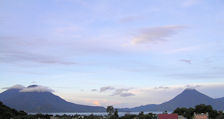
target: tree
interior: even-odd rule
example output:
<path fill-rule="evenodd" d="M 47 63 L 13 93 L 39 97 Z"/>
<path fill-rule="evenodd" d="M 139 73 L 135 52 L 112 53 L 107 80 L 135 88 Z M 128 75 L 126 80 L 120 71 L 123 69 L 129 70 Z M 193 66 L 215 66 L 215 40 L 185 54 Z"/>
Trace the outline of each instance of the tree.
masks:
<path fill-rule="evenodd" d="M 138 116 L 139 118 L 140 119 L 145 119 L 145 116 L 143 111 L 141 111 Z"/>
<path fill-rule="evenodd" d="M 207 105 L 201 104 L 200 105 L 196 105 L 195 108 L 179 108 L 175 109 L 173 113 L 177 113 L 178 115 L 182 115 L 187 118 L 190 119 L 191 119 L 194 113 L 198 113 L 199 114 L 203 113 L 207 113 L 209 114 L 209 118 L 215 119 L 219 114 L 218 113 L 215 109 L 214 111 L 211 105 Z"/>
<path fill-rule="evenodd" d="M 119 119 L 117 118 L 119 118 L 118 111 L 119 110 L 115 109 L 114 114 L 115 118 Z"/>
<path fill-rule="evenodd" d="M 210 105 L 201 104 L 196 106 L 195 107 L 195 112 L 198 113 L 203 113 L 212 112 L 213 110 L 212 106 Z"/>
<path fill-rule="evenodd" d="M 164 114 L 168 114 L 167 110 L 166 110 L 162 113 Z"/>
<path fill-rule="evenodd" d="M 25 116 L 28 114 L 26 112 L 22 111 L 18 111 L 9 107 L 5 105 L 1 102 L 0 103 L 0 119 L 3 119 L 14 118 L 18 116 Z"/>
<path fill-rule="evenodd" d="M 189 119 L 193 116 L 194 112 L 194 109 L 192 108 L 178 108 L 176 109 L 175 109 L 173 113 L 175 113 L 179 115 L 181 115 Z"/>
<path fill-rule="evenodd" d="M 112 116 L 114 112 L 114 110 L 113 106 L 108 106 L 106 110 L 106 111 L 110 117 L 111 116 Z"/>
<path fill-rule="evenodd" d="M 195 113 L 208 113 L 210 118 L 212 118 L 212 119 L 218 116 L 218 111 L 217 110 L 213 110 L 212 106 L 210 105 L 201 104 L 196 106 L 195 107 Z"/>
<path fill-rule="evenodd" d="M 157 115 L 152 113 L 148 113 L 148 117 L 145 119 L 157 119 Z"/>

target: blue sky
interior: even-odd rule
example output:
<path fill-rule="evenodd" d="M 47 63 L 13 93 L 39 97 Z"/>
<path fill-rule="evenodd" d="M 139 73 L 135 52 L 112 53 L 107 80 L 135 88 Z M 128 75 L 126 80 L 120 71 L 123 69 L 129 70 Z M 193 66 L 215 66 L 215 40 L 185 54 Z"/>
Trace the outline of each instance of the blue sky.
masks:
<path fill-rule="evenodd" d="M 117 107 L 130 107 L 153 103 L 160 103 L 168 100 L 186 88 L 195 88 L 212 97 L 222 97 L 224 82 L 224 42 L 223 38 L 224 22 L 224 13 L 223 6 L 224 2 L 220 0 L 207 1 L 203 0 L 140 0 L 73 0 L 0 0 L 0 84 L 1 92 L 5 90 L 4 88 L 19 84 L 26 86 L 33 84 L 43 85 L 54 90 L 54 93 L 64 98 L 69 101 L 82 104 L 107 106 L 108 105 L 113 105 Z"/>

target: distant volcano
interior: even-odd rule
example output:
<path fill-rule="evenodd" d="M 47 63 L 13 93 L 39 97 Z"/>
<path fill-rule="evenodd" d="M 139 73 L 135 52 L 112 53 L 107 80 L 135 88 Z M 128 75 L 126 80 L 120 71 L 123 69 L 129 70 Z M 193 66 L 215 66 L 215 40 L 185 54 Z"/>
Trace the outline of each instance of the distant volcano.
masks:
<path fill-rule="evenodd" d="M 0 94 L 0 101 L 1 101 L 8 106 L 12 108 L 14 108 L 18 110 L 23 110 L 27 112 L 104 112 L 105 110 L 105 108 L 104 107 L 94 106 L 89 106 L 71 103 L 66 101 L 58 96 L 54 95 L 51 90 L 45 87 L 36 85 L 30 85 L 32 86 L 24 87 L 20 86 L 16 86 L 13 88 L 11 88 L 1 93 Z"/>
<path fill-rule="evenodd" d="M 214 109 L 219 110 L 224 110 L 224 98 L 220 98 L 216 99 L 212 98 L 201 93 L 194 89 L 188 89 L 190 88 L 186 89 L 183 92 L 172 99 L 170 101 L 162 103 L 163 104 L 151 104 L 137 107 L 128 109 L 122 109 L 120 110 L 133 111 L 172 111 L 176 109 L 178 107 L 187 107 L 187 108 L 196 106 L 197 105 L 202 104 L 211 105 Z"/>

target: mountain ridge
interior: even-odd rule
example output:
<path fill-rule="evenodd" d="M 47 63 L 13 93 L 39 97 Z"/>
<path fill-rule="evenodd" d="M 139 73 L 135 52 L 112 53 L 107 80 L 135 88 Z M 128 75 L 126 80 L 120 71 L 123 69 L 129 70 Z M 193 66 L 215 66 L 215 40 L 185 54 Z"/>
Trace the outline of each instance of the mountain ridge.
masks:
<path fill-rule="evenodd" d="M 122 108 L 119 110 L 132 111 L 168 111 L 172 111 L 176 109 L 178 107 L 187 107 L 185 108 L 193 107 L 199 104 L 202 104 L 211 105 L 214 109 L 219 110 L 224 110 L 224 97 L 222 98 L 216 98 L 218 99 L 212 98 L 200 92 L 195 89 L 191 89 L 187 88 L 181 93 L 176 96 L 170 100 L 160 104 L 149 104 L 132 108 Z"/>
<path fill-rule="evenodd" d="M 105 110 L 105 108 L 104 107 L 96 106 L 90 106 L 72 103 L 65 100 L 57 96 L 50 92 L 21 92 L 21 89 L 9 89 L 1 93 L 0 94 L 0 101 L 1 101 L 8 106 L 12 108 L 14 108 L 18 110 L 23 110 L 27 112 L 51 112 L 104 112 Z M 30 88 L 33 86 L 29 87 L 28 85 L 28 88 Z"/>
<path fill-rule="evenodd" d="M 18 110 L 23 110 L 27 112 L 47 112 L 45 113 L 52 112 L 105 112 L 105 108 L 104 107 L 96 106 L 91 106 L 72 103 L 65 100 L 58 96 L 53 94 L 50 89 L 43 89 L 43 87 L 39 87 L 42 89 L 38 89 L 38 85 L 33 85 L 26 87 L 26 90 L 22 90 L 25 89 L 20 87 L 18 88 L 12 88 L 0 93 L 0 101 L 1 101 L 8 106 L 12 108 L 14 108 Z M 124 112 L 128 111 L 132 112 L 147 111 L 172 111 L 176 109 L 178 107 L 187 107 L 185 108 L 193 107 L 199 104 L 202 104 L 211 105 L 214 109 L 219 110 L 224 110 L 224 97 L 220 98 L 212 98 L 200 92 L 195 89 L 185 89 L 185 90 L 170 100 L 160 104 L 151 104 L 129 108 L 120 108 L 119 111 Z M 35 90 L 31 89 L 35 87 Z"/>

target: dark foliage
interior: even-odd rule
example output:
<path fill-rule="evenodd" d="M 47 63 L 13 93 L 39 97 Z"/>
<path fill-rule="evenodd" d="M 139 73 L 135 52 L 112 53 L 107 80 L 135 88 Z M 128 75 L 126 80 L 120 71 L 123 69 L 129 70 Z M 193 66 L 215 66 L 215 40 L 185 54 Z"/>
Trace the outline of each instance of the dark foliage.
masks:
<path fill-rule="evenodd" d="M 0 103 L 0 119 L 11 119 L 9 118 L 18 119 L 50 119 L 50 116 L 52 115 L 44 115 L 40 114 L 32 115 L 27 115 L 27 113 L 23 111 L 18 111 L 14 109 L 8 107 L 1 102 Z"/>
<path fill-rule="evenodd" d="M 207 105 L 202 104 L 195 106 L 195 108 L 177 108 L 176 111 L 175 109 L 173 113 L 177 113 L 178 115 L 182 115 L 187 118 L 190 119 L 193 117 L 194 113 L 200 114 L 203 113 L 207 113 L 209 114 L 209 118 L 214 119 L 218 117 L 219 115 L 221 118 L 220 114 L 222 113 L 218 113 L 218 112 L 217 110 L 213 110 L 213 109 L 211 105 Z"/>
<path fill-rule="evenodd" d="M 0 118 L 2 119 L 6 119 L 12 117 L 19 116 L 23 116 L 27 115 L 27 113 L 23 111 L 17 111 L 14 109 L 12 109 L 6 106 L 1 102 L 0 103 Z"/>

